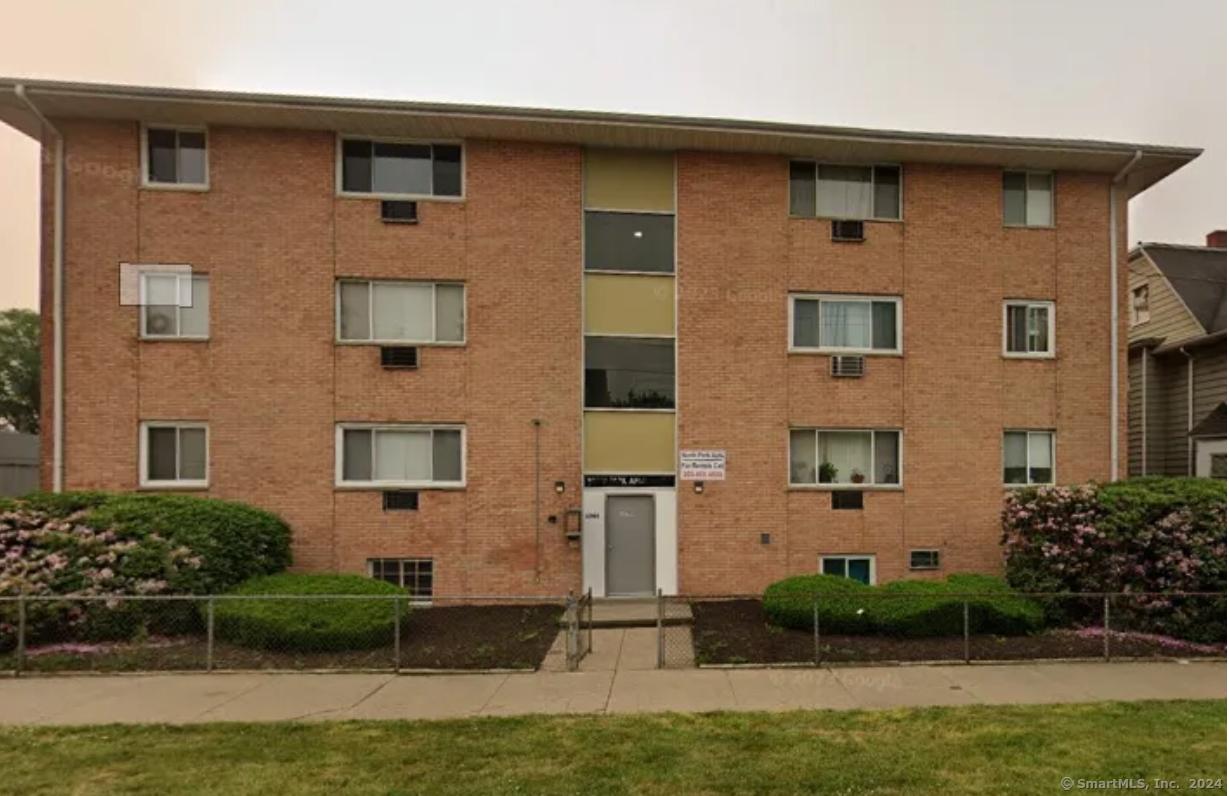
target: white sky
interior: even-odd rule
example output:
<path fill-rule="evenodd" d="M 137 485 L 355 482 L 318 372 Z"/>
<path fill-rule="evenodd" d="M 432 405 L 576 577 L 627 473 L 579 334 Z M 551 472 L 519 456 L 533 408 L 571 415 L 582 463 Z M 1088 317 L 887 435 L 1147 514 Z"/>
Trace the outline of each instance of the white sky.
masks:
<path fill-rule="evenodd" d="M 1132 203 L 1129 238 L 1198 244 L 1226 219 L 1226 3 L 1222 0 L 925 0 L 780 0 L 625 0 L 621 2 L 452 0 L 448 3 L 360 0 L 192 0 L 42 0 L 37 4 L 6 0 L 0 75 L 244 90 L 708 116 L 929 131 L 1088 138 L 1203 147 L 1203 157 Z M 4 127 L 0 132 L 0 306 L 35 306 L 37 299 L 37 146 Z"/>

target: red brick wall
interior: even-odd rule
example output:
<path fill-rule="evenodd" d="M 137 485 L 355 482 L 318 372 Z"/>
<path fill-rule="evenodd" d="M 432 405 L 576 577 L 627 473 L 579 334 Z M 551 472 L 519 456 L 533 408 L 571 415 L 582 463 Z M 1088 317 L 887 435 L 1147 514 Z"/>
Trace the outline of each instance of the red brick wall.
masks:
<path fill-rule="evenodd" d="M 193 418 L 210 422 L 211 495 L 254 502 L 279 513 L 294 525 L 297 567 L 361 572 L 372 557 L 433 557 L 437 593 L 557 593 L 580 586 L 580 554 L 563 540 L 563 509 L 581 503 L 581 151 L 565 146 L 468 141 L 465 202 L 421 202 L 419 226 L 381 225 L 376 201 L 334 197 L 334 139 L 331 133 L 211 129 L 209 192 L 139 190 L 137 124 L 65 122 L 68 168 L 66 269 L 66 487 L 136 489 L 138 421 Z M 1056 230 L 1003 229 L 999 170 L 906 165 L 904 223 L 869 223 L 865 244 L 832 244 L 826 222 L 787 218 L 786 161 L 772 157 L 686 152 L 678 154 L 679 443 L 682 448 L 724 448 L 729 476 L 703 493 L 679 489 L 680 588 L 687 592 L 752 591 L 787 573 L 816 571 L 820 553 L 876 553 L 880 579 L 905 576 L 910 548 L 940 547 L 945 571 L 997 568 L 1002 430 L 1009 427 L 1058 428 L 1058 478 L 1065 483 L 1108 476 L 1108 178 L 1059 174 Z M 334 344 L 334 284 L 338 276 L 459 280 L 467 283 L 467 346 L 424 349 L 418 372 L 384 372 L 373 347 Z M 422 492 L 419 512 L 382 513 L 379 493 L 334 489 L 334 424 L 344 421 L 464 422 L 467 430 L 467 488 Z M 789 290 L 904 295 L 904 357 L 871 357 L 863 380 L 832 380 L 824 357 L 786 354 Z M 788 489 L 787 434 L 791 425 L 904 428 L 904 490 L 867 493 L 865 511 L 832 512 L 828 493 Z M 211 276 L 211 340 L 207 343 L 138 342 L 136 309 L 117 304 L 120 262 L 188 263 Z M 1001 357 L 1003 298 L 1056 299 L 1058 359 L 1044 362 L 1008 361 Z M 50 385 L 50 159 L 44 167 L 44 370 Z M 46 389 L 43 481 L 50 486 L 51 388 Z M 540 437 L 540 531 L 535 530 L 535 433 Z M 1125 293 L 1125 198 L 1121 242 Z"/>

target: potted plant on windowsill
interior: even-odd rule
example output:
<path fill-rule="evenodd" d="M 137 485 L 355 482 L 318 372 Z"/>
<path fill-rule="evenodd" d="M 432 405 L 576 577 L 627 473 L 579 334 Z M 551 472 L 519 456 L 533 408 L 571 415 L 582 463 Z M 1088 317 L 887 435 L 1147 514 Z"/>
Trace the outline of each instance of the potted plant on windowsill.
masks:
<path fill-rule="evenodd" d="M 838 473 L 837 468 L 830 462 L 825 461 L 821 463 L 818 469 L 818 483 L 835 483 Z"/>
<path fill-rule="evenodd" d="M 865 478 L 864 474 L 858 469 L 851 470 L 850 476 L 851 482 L 856 484 L 860 484 L 864 482 Z"/>

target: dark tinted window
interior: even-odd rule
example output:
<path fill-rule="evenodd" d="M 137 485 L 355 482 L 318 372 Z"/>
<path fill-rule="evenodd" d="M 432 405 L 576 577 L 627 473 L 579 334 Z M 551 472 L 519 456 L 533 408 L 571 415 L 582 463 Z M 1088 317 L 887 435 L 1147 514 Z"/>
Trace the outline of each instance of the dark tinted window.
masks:
<path fill-rule="evenodd" d="M 161 130 L 149 129 L 147 133 L 149 151 L 148 156 L 149 180 L 152 182 L 175 183 L 177 179 L 176 132 L 172 130 Z"/>
<path fill-rule="evenodd" d="M 370 141 L 363 141 L 345 140 L 342 145 L 343 153 L 343 190 L 349 192 L 370 192 L 372 176 L 371 154 L 372 146 Z"/>
<path fill-rule="evenodd" d="M 673 408 L 675 404 L 675 370 L 674 341 L 669 339 L 622 338 L 611 337 L 587 337 L 585 341 L 585 406 L 592 408 Z"/>
<path fill-rule="evenodd" d="M 177 439 L 178 433 L 176 428 L 157 427 L 148 429 L 148 469 L 147 480 L 154 481 L 172 481 L 177 479 Z"/>
<path fill-rule="evenodd" d="M 372 171 L 372 191 L 376 193 L 424 195 L 431 193 L 431 149 L 429 145 L 389 143 L 375 142 L 373 146 Z"/>
<path fill-rule="evenodd" d="M 879 219 L 900 219 L 900 169 L 896 167 L 874 167 L 874 210 L 873 217 Z"/>
<path fill-rule="evenodd" d="M 790 214 L 794 216 L 807 217 L 813 217 L 816 213 L 816 164 L 812 162 L 805 162 L 795 161 L 790 163 Z"/>
<path fill-rule="evenodd" d="M 450 145 L 434 145 L 433 150 L 433 193 L 437 196 L 462 196 L 462 152 L 460 146 Z"/>
<path fill-rule="evenodd" d="M 585 212 L 585 269 L 592 270 L 674 273 L 674 216 L 670 214 L 595 212 Z"/>

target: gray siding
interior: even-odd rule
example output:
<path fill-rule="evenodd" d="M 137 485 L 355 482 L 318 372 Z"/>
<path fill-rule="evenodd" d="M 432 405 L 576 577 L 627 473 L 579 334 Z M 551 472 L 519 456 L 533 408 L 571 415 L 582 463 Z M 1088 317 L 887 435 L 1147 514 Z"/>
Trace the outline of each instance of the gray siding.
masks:
<path fill-rule="evenodd" d="M 1209 346 L 1194 350 L 1195 360 L 1194 422 L 1197 425 L 1210 412 L 1226 400 L 1226 353 L 1224 347 L 1217 348 Z"/>
<path fill-rule="evenodd" d="M 1142 382 L 1143 360 L 1149 354 L 1145 351 L 1135 351 L 1130 354 L 1128 365 L 1128 435 L 1127 439 L 1128 455 L 1128 476 L 1138 476 L 1143 474 L 1143 459 L 1144 447 L 1142 443 L 1144 431 L 1144 425 L 1142 421 L 1144 391 Z"/>
<path fill-rule="evenodd" d="M 0 497 L 24 495 L 39 488 L 39 436 L 12 432 L 0 432 Z"/>

